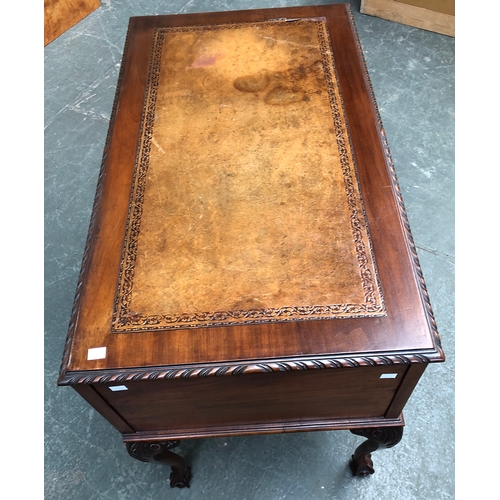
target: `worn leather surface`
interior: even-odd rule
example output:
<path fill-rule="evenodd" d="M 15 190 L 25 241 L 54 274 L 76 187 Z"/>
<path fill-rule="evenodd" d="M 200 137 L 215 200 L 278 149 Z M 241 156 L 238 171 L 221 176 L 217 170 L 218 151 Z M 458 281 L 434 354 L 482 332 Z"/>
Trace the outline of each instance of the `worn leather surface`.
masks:
<path fill-rule="evenodd" d="M 302 20 L 185 28 L 163 28 L 156 31 L 144 108 L 142 134 L 140 138 L 113 323 L 116 332 L 241 323 L 385 315 L 385 309 L 374 262 L 344 114 L 325 23 L 320 20 Z"/>

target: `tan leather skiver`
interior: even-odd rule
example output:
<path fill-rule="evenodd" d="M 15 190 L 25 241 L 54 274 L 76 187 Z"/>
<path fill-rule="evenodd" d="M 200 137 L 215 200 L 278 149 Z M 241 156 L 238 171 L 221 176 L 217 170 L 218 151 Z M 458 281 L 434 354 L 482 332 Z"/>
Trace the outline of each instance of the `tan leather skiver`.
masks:
<path fill-rule="evenodd" d="M 155 29 L 143 115 L 112 326 L 114 333 L 246 323 L 335 318 L 383 316 L 385 311 L 344 110 L 326 25 L 323 18 Z"/>

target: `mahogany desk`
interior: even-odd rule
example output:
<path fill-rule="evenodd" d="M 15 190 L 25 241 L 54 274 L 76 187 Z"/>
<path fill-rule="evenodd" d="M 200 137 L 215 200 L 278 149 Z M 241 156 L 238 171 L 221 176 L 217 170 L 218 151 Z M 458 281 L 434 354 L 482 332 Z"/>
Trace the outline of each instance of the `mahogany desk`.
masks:
<path fill-rule="evenodd" d="M 368 439 L 355 450 L 351 463 L 355 474 L 373 474 L 370 452 L 395 445 L 402 438 L 403 408 L 428 363 L 445 361 L 400 192 L 349 5 L 325 6 L 131 18 L 80 276 L 58 383 L 72 386 L 121 433 L 131 456 L 144 461 L 162 461 L 172 466 L 171 486 L 189 486 L 190 470 L 182 458 L 170 451 L 181 439 L 252 434 L 347 429 Z"/>

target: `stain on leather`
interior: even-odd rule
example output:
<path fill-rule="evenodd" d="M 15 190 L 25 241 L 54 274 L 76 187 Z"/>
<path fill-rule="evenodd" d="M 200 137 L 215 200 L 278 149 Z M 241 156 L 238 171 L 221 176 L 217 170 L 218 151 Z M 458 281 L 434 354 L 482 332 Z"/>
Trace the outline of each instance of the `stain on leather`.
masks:
<path fill-rule="evenodd" d="M 305 93 L 297 89 L 295 89 L 279 86 L 270 90 L 265 96 L 264 100 L 267 104 L 274 105 L 283 105 L 295 103 L 302 101 L 307 97 Z"/>
<path fill-rule="evenodd" d="M 258 74 L 250 75 L 239 77 L 234 80 L 234 87 L 238 90 L 244 92 L 260 92 L 264 90 L 269 86 L 270 80 L 268 73 L 260 73 Z"/>
<path fill-rule="evenodd" d="M 262 92 L 267 91 L 262 97 L 265 103 L 271 105 L 285 105 L 302 102 L 310 102 L 309 93 L 321 93 L 321 90 L 311 86 L 311 78 L 319 82 L 323 76 L 321 61 L 315 61 L 308 65 L 301 64 L 286 71 L 278 72 L 262 72 L 239 77 L 234 80 L 233 85 L 237 90 L 247 93 L 253 93 L 257 95 Z"/>

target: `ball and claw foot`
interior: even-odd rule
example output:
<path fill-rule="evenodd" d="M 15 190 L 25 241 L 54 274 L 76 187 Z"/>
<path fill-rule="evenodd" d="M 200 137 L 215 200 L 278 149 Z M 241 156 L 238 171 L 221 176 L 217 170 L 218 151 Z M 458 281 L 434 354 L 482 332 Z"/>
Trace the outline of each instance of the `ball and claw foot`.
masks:
<path fill-rule="evenodd" d="M 364 477 L 374 473 L 373 463 L 371 459 L 371 454 L 369 453 L 359 455 L 356 460 L 355 455 L 352 455 L 350 465 L 354 476 L 360 476 Z"/>

